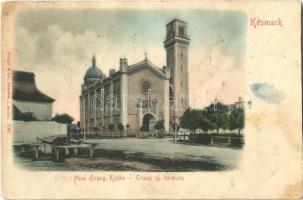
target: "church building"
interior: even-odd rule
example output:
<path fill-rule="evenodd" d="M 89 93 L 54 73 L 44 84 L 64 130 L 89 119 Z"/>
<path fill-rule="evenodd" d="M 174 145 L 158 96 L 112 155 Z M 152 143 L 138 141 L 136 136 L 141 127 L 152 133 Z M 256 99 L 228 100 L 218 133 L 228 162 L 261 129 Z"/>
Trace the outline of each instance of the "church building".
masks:
<path fill-rule="evenodd" d="M 166 39 L 163 44 L 166 50 L 166 65 L 161 68 L 155 65 L 148 59 L 146 53 L 144 60 L 138 63 L 129 65 L 127 58 L 120 58 L 119 70 L 110 69 L 108 78 L 97 65 L 95 54 L 92 59 L 92 66 L 86 71 L 80 97 L 80 125 L 83 132 L 90 132 L 94 130 L 98 130 L 107 129 L 112 123 L 116 128 L 119 124 L 125 127 L 131 128 L 132 132 L 145 131 L 152 131 L 157 121 L 164 120 L 164 130 L 169 131 L 174 123 L 178 124 L 179 120 L 183 113 L 189 106 L 188 52 L 189 44 L 189 39 L 187 35 L 187 23 L 178 19 L 174 19 L 166 25 Z"/>

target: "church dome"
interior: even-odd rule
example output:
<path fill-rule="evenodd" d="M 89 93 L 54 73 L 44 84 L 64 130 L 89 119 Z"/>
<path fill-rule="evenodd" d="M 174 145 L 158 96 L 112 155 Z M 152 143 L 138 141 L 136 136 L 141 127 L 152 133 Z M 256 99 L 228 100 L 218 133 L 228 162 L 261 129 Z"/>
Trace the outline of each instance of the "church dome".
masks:
<path fill-rule="evenodd" d="M 102 71 L 96 66 L 96 61 L 95 54 L 92 59 L 92 65 L 86 72 L 84 79 L 88 79 L 92 78 L 94 79 L 98 78 L 96 79 L 101 79 L 104 75 Z"/>

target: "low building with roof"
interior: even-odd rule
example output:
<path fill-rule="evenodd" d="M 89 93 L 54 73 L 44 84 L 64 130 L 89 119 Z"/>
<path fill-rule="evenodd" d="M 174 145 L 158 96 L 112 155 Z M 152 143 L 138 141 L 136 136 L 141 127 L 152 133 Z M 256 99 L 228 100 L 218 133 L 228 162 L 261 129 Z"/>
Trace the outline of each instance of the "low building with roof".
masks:
<path fill-rule="evenodd" d="M 36 84 L 35 77 L 34 73 L 30 72 L 20 71 L 14 71 L 13 74 L 13 112 L 15 120 L 21 120 L 27 113 L 31 113 L 36 119 L 42 121 L 46 121 L 51 120 L 52 116 L 52 104 L 56 100 L 43 93 L 38 89 Z"/>

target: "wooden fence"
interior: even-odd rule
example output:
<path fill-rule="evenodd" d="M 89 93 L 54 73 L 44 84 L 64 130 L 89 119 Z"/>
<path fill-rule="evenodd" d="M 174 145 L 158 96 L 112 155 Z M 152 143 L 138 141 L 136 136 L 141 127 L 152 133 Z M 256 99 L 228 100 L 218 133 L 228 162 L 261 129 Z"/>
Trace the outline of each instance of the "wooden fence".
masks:
<path fill-rule="evenodd" d="M 72 138 L 81 139 L 85 138 L 88 139 L 107 139 L 122 138 L 127 137 L 128 133 L 125 131 L 109 131 L 107 132 L 96 132 L 80 133 L 72 134 Z"/>

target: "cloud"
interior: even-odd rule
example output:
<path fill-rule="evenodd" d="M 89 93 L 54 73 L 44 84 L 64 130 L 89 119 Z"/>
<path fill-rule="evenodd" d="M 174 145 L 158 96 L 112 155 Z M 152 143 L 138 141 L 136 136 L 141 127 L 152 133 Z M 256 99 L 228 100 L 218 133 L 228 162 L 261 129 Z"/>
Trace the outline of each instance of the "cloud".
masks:
<path fill-rule="evenodd" d="M 99 38 L 95 32 L 91 30 L 86 30 L 85 32 L 76 34 L 63 30 L 58 26 L 54 25 L 50 25 L 44 30 L 34 34 L 22 27 L 18 28 L 16 40 L 16 53 L 17 51 L 16 61 L 18 70 L 31 71 L 35 73 L 38 87 L 48 95 L 56 99 L 53 111 L 62 113 L 65 112 L 70 114 L 77 119 L 79 118 L 79 98 L 81 86 L 85 72 L 91 65 L 91 58 L 94 52 L 97 57 L 97 66 L 107 75 L 110 68 L 119 68 L 119 57 L 127 57 L 130 64 L 138 62 L 144 59 L 144 52 L 147 51 L 149 59 L 153 61 L 156 65 L 160 67 L 164 64 L 165 57 L 165 52 L 162 46 L 145 48 L 138 44 L 134 44 L 131 40 L 120 42 L 118 46 L 113 41 Z"/>

